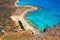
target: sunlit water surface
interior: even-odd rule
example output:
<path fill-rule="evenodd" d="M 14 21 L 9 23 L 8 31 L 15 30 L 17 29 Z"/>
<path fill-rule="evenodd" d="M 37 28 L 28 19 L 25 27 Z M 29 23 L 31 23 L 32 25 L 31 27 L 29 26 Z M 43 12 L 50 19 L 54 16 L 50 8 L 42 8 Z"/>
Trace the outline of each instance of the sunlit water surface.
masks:
<path fill-rule="evenodd" d="M 39 9 L 35 11 L 29 12 L 26 17 L 26 19 L 30 21 L 31 23 L 35 25 L 35 27 L 42 31 L 46 28 L 49 27 L 57 25 L 59 22 L 60 24 L 60 0 L 20 0 L 17 4 L 22 6 L 29 5 L 37 6 Z"/>

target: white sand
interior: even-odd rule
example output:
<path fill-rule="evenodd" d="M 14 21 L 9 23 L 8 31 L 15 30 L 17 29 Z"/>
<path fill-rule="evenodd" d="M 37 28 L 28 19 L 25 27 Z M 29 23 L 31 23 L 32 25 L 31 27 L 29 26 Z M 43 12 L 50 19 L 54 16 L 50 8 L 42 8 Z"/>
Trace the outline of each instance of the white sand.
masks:
<path fill-rule="evenodd" d="M 38 8 L 33 6 L 27 5 L 23 7 L 29 7 L 31 9 L 25 10 L 25 11 L 20 14 L 22 15 L 17 15 L 11 16 L 12 20 L 15 21 L 16 25 L 19 25 L 18 22 L 19 19 L 23 24 L 23 25 L 27 30 L 31 30 L 35 33 L 39 33 L 37 29 L 32 26 L 25 20 L 25 16 L 28 12 L 33 11 L 38 9 Z"/>
<path fill-rule="evenodd" d="M 20 1 L 16 0 L 15 5 L 16 6 L 20 6 L 16 4 Z"/>

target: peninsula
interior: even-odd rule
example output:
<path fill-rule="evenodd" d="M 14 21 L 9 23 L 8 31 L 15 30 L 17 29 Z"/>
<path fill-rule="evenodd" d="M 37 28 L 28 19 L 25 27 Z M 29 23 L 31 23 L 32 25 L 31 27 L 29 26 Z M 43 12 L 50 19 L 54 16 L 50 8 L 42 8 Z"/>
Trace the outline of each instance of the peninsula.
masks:
<path fill-rule="evenodd" d="M 41 32 L 34 27 L 35 26 L 30 25 L 30 23 L 28 23 L 28 19 L 27 21 L 25 17 L 28 13 L 29 12 L 33 11 L 38 10 L 38 7 L 33 6 L 31 5 L 27 5 L 23 6 L 15 4 L 19 1 L 17 0 L 0 0 L 0 40 L 56 40 L 54 39 L 59 40 L 60 40 L 60 24 L 56 25 L 56 27 L 50 27 L 45 29 L 44 32 Z"/>

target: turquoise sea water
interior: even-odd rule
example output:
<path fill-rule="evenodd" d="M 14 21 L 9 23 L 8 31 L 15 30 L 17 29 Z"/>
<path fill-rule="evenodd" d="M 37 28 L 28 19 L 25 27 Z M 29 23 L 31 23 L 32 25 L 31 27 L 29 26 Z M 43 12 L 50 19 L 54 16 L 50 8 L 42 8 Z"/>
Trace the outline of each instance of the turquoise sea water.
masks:
<path fill-rule="evenodd" d="M 29 12 L 26 17 L 27 21 L 28 20 L 35 25 L 35 27 L 42 31 L 46 28 L 49 27 L 56 26 L 59 22 L 60 24 L 60 0 L 56 1 L 58 0 L 19 0 L 21 1 L 16 4 L 23 6 L 26 5 L 30 5 L 37 6 L 39 9 L 35 11 Z M 41 7 L 41 8 L 40 9 L 40 7 Z"/>

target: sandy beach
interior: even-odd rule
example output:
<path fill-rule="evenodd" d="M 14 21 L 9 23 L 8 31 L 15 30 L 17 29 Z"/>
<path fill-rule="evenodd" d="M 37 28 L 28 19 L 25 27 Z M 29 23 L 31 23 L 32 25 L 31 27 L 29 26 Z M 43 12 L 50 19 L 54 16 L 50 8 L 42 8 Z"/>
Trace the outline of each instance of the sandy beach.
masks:
<path fill-rule="evenodd" d="M 31 11 L 37 10 L 38 8 L 39 7 L 35 7 L 30 5 L 25 5 L 27 6 L 22 6 L 24 8 L 25 10 L 24 11 L 20 13 L 20 11 L 23 11 L 18 9 L 13 13 L 15 14 L 15 13 L 19 15 L 13 15 L 12 14 L 11 18 L 14 22 L 15 20 L 16 25 L 19 25 L 18 22 L 19 19 L 23 24 L 23 25 L 26 30 L 30 30 L 35 33 L 38 33 L 38 30 L 31 25 L 29 24 L 25 18 L 26 14 Z M 18 7 L 21 7 L 21 6 L 19 6 L 16 4 L 18 1 L 18 0 L 17 1 L 15 4 L 17 8 Z"/>
<path fill-rule="evenodd" d="M 47 27 L 46 30 L 44 30 L 44 32 L 41 32 L 37 28 L 35 28 L 35 26 L 32 23 L 30 23 L 30 21 L 26 19 L 26 16 L 28 13 L 35 10 L 38 10 L 39 8 L 36 7 L 36 6 L 32 6 L 32 5 L 25 5 L 25 6 L 16 5 L 16 4 L 18 1 L 16 2 L 16 0 L 0 0 L 1 5 L 0 5 L 0 40 L 60 40 L 60 24 L 57 25 L 52 27 Z M 20 25 L 21 27 L 24 27 L 24 28 L 20 28 Z M 20 22 L 17 21 L 20 20 Z M 4 30 L 4 32 L 2 30 Z M 1 29 L 2 26 L 2 29 Z M 20 22 L 22 22 L 20 23 Z M 26 28 L 24 29 L 24 28 Z M 16 2 L 16 3 L 15 2 Z"/>
<path fill-rule="evenodd" d="M 34 27 L 29 24 L 25 18 L 25 16 L 28 12 L 32 11 L 37 10 L 37 7 L 29 6 L 25 6 L 25 7 L 29 8 L 28 7 L 32 9 L 28 9 L 23 12 L 22 13 L 18 15 L 13 15 L 11 16 L 12 20 L 14 20 L 17 26 L 18 24 L 19 26 L 18 21 L 19 20 L 23 23 L 23 27 L 24 25 L 25 29 L 30 30 L 32 30 L 35 34 L 37 31 Z M 20 10 L 16 10 L 15 13 L 17 12 L 17 14 L 20 13 L 18 11 Z"/>

